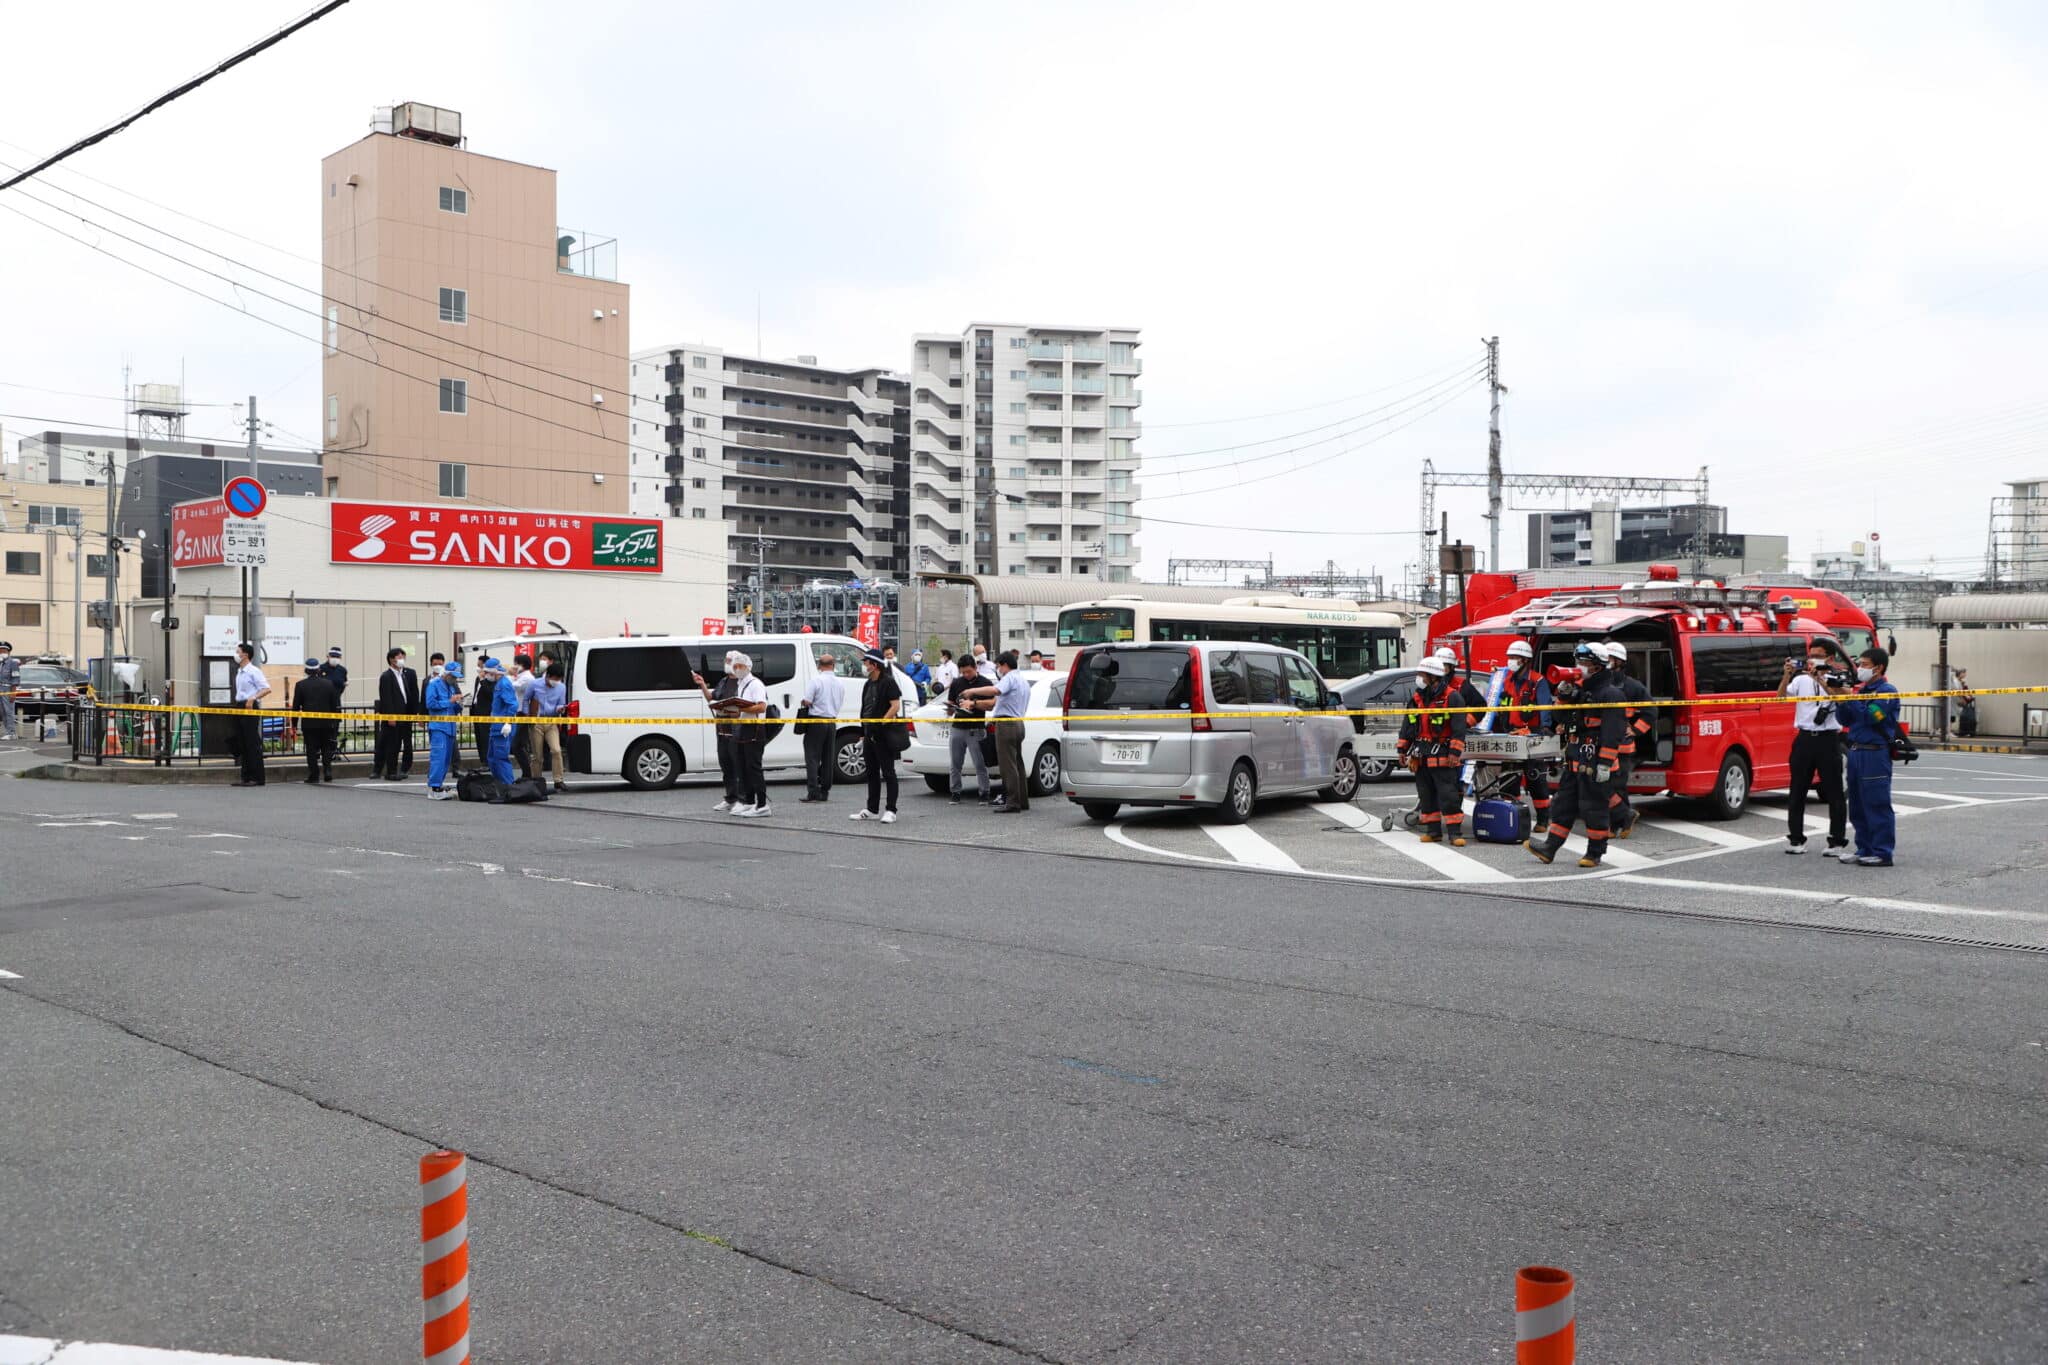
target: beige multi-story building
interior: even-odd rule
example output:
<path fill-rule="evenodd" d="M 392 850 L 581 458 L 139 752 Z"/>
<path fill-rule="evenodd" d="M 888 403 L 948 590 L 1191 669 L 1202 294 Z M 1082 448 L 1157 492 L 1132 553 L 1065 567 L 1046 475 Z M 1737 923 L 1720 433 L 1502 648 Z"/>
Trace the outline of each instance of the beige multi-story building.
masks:
<path fill-rule="evenodd" d="M 0 638 L 11 642 L 16 657 L 26 660 L 49 654 L 70 662 L 98 655 L 101 645 L 99 629 L 88 620 L 88 604 L 106 598 L 107 502 L 104 484 L 56 483 L 0 477 Z M 131 552 L 120 555 L 117 602 L 131 601 L 140 591 L 142 555 Z M 117 637 L 116 651 L 128 651 L 131 642 Z"/>
<path fill-rule="evenodd" d="M 407 103 L 378 113 L 371 134 L 323 159 L 321 182 L 325 306 L 323 454 L 329 496 L 410 501 L 443 499 L 531 509 L 622 512 L 628 508 L 628 287 L 616 281 L 616 243 L 559 225 L 555 171 L 471 152 L 456 112 Z"/>
<path fill-rule="evenodd" d="M 910 423 L 910 553 L 913 570 L 1072 577 L 1111 583 L 1131 581 L 1138 558 L 1137 484 L 1140 390 L 1139 330 L 1120 328 L 975 323 L 959 334 L 927 334 L 914 337 Z"/>
<path fill-rule="evenodd" d="M 641 515 L 724 521 L 733 581 L 745 584 L 766 568 L 766 588 L 793 588 L 815 579 L 897 579 L 908 570 L 908 384 L 902 376 L 878 369 L 843 370 L 819 366 L 814 355 L 779 361 L 729 354 L 715 347 L 680 343 L 633 353 L 632 510 Z"/>

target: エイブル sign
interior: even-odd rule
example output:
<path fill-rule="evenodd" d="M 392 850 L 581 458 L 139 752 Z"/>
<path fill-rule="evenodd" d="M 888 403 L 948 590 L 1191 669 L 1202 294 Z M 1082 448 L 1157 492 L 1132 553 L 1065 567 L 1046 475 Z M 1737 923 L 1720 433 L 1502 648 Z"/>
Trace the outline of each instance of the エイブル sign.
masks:
<path fill-rule="evenodd" d="M 329 503 L 331 562 L 417 566 L 648 573 L 659 574 L 663 566 L 659 520 L 604 514 L 485 510 L 457 504 L 413 505 L 354 502 Z"/>

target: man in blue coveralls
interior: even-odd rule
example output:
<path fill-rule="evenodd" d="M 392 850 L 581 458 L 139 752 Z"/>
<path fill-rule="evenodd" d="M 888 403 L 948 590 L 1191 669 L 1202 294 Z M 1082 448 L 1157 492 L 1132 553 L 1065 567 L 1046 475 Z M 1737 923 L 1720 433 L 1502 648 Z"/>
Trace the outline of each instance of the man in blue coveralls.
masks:
<path fill-rule="evenodd" d="M 1890 654 L 1882 647 L 1871 647 L 1857 659 L 1856 688 L 1828 688 L 1838 698 L 1837 711 L 1847 745 L 1846 765 L 1848 814 L 1854 831 L 1858 867 L 1893 867 L 1896 824 L 1892 801 L 1892 740 L 1900 733 L 1898 691 L 1885 677 Z"/>
<path fill-rule="evenodd" d="M 512 720 L 519 710 L 519 700 L 516 687 L 498 680 L 503 679 L 504 669 L 500 661 L 493 657 L 484 659 L 480 666 L 480 676 L 494 680 L 491 714 L 493 718 L 489 733 L 489 768 L 500 781 L 509 785 L 518 775 L 511 759 L 512 736 L 516 727 Z"/>
<path fill-rule="evenodd" d="M 437 800 L 453 799 L 457 793 L 444 784 L 456 753 L 458 726 L 451 718 L 462 714 L 461 665 L 458 660 L 446 663 L 433 677 L 425 689 L 424 704 L 429 715 L 430 763 L 429 777 L 430 799 Z"/>

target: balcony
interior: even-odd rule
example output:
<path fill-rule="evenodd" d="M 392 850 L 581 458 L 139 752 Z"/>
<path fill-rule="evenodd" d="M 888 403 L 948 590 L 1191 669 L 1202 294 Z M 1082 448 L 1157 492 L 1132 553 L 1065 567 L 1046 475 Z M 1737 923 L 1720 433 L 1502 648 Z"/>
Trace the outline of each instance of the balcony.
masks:
<path fill-rule="evenodd" d="M 844 430 L 849 427 L 849 414 L 842 412 L 819 412 L 800 408 L 769 406 L 761 404 L 742 402 L 737 407 L 735 415 L 741 418 L 758 421 L 826 427 Z"/>
<path fill-rule="evenodd" d="M 671 475 L 680 475 L 686 472 L 689 462 L 689 458 L 681 454 L 671 453 L 664 458 L 665 471 Z"/>
<path fill-rule="evenodd" d="M 1061 408 L 1047 408 L 1033 407 L 1027 411 L 1027 425 L 1034 427 L 1064 427 L 1067 423 L 1067 412 Z"/>
<path fill-rule="evenodd" d="M 798 453 L 822 460 L 849 462 L 854 461 L 854 452 L 840 444 L 825 445 L 780 434 L 743 431 L 729 434 L 726 439 L 728 445 Z"/>
<path fill-rule="evenodd" d="M 1108 363 L 1112 371 L 1134 375 L 1142 373 L 1143 363 L 1139 357 L 1133 356 L 1123 359 L 1111 358 Z"/>
<path fill-rule="evenodd" d="M 848 400 L 850 391 L 848 384 L 822 381 L 800 376 L 765 373 L 752 370 L 743 369 L 736 371 L 726 370 L 722 377 L 725 383 L 737 387 Z"/>
<path fill-rule="evenodd" d="M 1097 429 L 1104 427 L 1106 419 L 1104 412 L 1100 409 L 1082 409 L 1077 407 L 1072 411 L 1070 425 L 1075 427 Z M 1099 440 L 1099 435 L 1095 438 Z"/>
<path fill-rule="evenodd" d="M 679 485 L 668 485 L 663 490 L 665 502 L 670 507 L 678 507 L 683 505 L 685 500 L 685 489 Z"/>
<path fill-rule="evenodd" d="M 1087 377 L 1075 375 L 1072 381 L 1071 391 L 1075 393 L 1088 394 L 1103 394 L 1106 390 L 1106 380 L 1100 377 Z"/>
<path fill-rule="evenodd" d="M 596 236 L 582 230 L 573 230 L 557 226 L 557 267 L 558 273 L 605 281 L 617 281 L 617 242 L 615 238 Z"/>
<path fill-rule="evenodd" d="M 1058 393 L 1064 390 L 1064 377 L 1059 374 L 1034 374 L 1028 377 L 1026 383 L 1027 391 L 1034 392 Z"/>
<path fill-rule="evenodd" d="M 1142 390 L 1130 389 L 1121 393 L 1110 391 L 1107 396 L 1107 402 L 1114 405 L 1122 405 L 1135 406 L 1142 403 Z"/>

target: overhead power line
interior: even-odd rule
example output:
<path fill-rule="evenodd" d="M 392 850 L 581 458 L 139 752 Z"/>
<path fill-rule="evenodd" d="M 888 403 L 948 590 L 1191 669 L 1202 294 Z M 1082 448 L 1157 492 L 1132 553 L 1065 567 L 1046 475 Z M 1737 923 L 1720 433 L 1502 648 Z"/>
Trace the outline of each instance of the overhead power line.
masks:
<path fill-rule="evenodd" d="M 330 0 L 324 4 L 191 79 L 157 97 L 127 116 L 75 142 L 0 183 L 0 192 L 8 189 L 124 130 L 139 120 L 273 46 L 346 4 L 349 0 Z"/>

